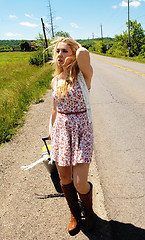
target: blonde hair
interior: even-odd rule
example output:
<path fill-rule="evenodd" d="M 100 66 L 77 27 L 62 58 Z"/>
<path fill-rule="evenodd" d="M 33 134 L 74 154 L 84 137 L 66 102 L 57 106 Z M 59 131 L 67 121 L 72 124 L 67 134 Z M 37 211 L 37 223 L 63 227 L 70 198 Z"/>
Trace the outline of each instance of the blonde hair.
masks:
<path fill-rule="evenodd" d="M 78 43 L 74 40 L 72 38 L 68 38 L 62 37 L 58 39 L 54 49 L 53 55 L 53 59 L 55 66 L 55 68 L 54 77 L 60 74 L 64 71 L 65 72 L 65 76 L 66 78 L 61 85 L 57 87 L 57 94 L 58 98 L 63 97 L 69 90 L 73 85 L 76 79 L 79 72 L 79 68 L 76 59 L 76 52 L 79 47 L 79 43 Z M 66 66 L 65 69 L 58 65 L 56 61 L 57 55 L 57 50 L 58 44 L 61 42 L 66 43 L 71 49 L 73 53 L 73 58 L 69 57 L 71 58 L 71 63 Z"/>

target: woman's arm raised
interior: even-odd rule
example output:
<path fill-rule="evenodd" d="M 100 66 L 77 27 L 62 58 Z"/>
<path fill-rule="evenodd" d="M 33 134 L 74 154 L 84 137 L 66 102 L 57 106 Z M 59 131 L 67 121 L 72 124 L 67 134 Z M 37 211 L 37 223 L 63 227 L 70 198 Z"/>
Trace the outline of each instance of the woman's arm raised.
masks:
<path fill-rule="evenodd" d="M 79 67 L 83 74 L 86 84 L 88 88 L 89 90 L 91 86 L 91 79 L 93 74 L 93 70 L 90 63 L 90 57 L 89 52 L 86 48 L 82 47 L 78 48 L 78 49 L 76 53 L 76 59 Z"/>

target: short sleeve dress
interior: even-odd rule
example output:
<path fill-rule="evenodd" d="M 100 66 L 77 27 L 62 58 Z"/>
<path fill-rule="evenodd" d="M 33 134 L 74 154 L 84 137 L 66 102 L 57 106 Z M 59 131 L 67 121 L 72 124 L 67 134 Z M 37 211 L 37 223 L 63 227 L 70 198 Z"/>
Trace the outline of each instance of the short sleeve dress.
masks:
<path fill-rule="evenodd" d="M 51 156 L 52 160 L 58 162 L 58 166 L 68 166 L 72 165 L 74 166 L 79 163 L 90 163 L 92 159 L 93 145 L 93 131 L 92 122 L 89 121 L 86 110 L 86 106 L 81 88 L 78 80 L 79 74 L 73 86 L 67 93 L 64 97 L 60 98 L 57 97 L 57 85 L 59 81 L 56 76 L 53 80 L 54 84 L 53 93 L 53 97 L 57 104 L 57 113 L 55 121 L 53 125 L 51 136 Z"/>

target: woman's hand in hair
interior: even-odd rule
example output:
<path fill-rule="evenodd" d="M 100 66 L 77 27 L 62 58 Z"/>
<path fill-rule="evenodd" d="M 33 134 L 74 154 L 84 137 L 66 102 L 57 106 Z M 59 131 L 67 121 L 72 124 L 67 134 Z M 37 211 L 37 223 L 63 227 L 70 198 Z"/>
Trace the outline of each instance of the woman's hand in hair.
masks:
<path fill-rule="evenodd" d="M 63 65 L 65 67 L 72 63 L 76 60 L 76 56 L 74 55 L 68 57 L 67 58 L 66 56 L 65 61 Z"/>

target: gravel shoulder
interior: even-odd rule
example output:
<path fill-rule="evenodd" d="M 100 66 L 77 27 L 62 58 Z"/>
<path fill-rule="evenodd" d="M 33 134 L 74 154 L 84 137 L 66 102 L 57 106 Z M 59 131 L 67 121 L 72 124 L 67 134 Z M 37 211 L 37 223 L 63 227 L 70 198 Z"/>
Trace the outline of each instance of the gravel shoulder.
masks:
<path fill-rule="evenodd" d="M 100 184 L 99 177 L 94 154 L 93 156 L 93 160 L 90 168 L 89 179 L 94 185 L 93 198 L 93 207 L 96 214 L 96 229 L 91 234 L 80 231 L 78 235 L 71 237 L 67 232 L 67 226 L 69 219 L 69 211 L 64 198 L 59 196 L 54 187 L 49 174 L 46 169 L 43 163 L 42 163 L 27 171 L 21 171 L 21 165 L 28 165 L 41 157 L 41 151 L 43 144 L 41 138 L 48 135 L 49 118 L 52 104 L 51 95 L 51 91 L 49 91 L 44 97 L 44 103 L 32 104 L 27 114 L 25 124 L 18 132 L 13 140 L 3 145 L 0 149 L 0 164 L 1 168 L 0 175 L 0 204 L 1 208 L 0 215 L 0 239 L 5 240 L 15 240 L 19 239 L 36 240 L 43 240 L 50 239 L 54 240 L 73 239 L 81 240 L 90 239 L 103 239 L 110 240 L 109 231 L 108 220 L 104 205 L 104 201 L 102 189 Z"/>

